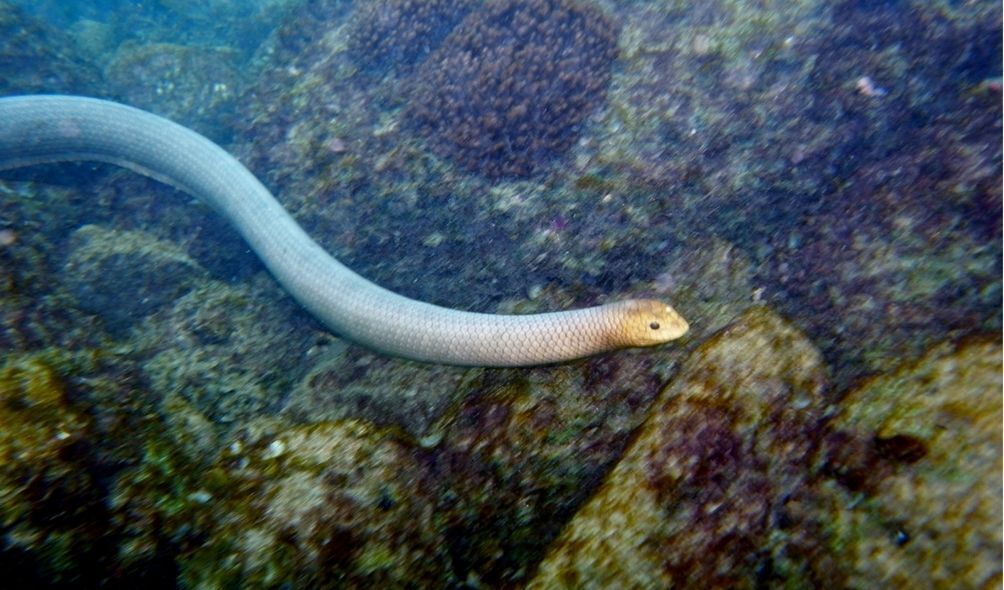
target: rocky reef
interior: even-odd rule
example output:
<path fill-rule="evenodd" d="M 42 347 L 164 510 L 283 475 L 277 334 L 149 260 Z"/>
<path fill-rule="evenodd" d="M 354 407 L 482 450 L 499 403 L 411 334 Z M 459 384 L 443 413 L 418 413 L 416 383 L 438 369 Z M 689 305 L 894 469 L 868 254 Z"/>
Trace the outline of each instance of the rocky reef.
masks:
<path fill-rule="evenodd" d="M 0 566 L 10 587 L 559 588 L 995 587 L 1001 584 L 1001 7 L 996 2 L 677 2 L 499 1 L 463 4 L 446 18 L 447 3 L 315 1 L 264 15 L 282 1 L 241 4 L 244 31 L 274 30 L 268 38 L 240 38 L 226 25 L 185 32 L 226 12 L 229 2 L 166 1 L 155 19 L 143 11 L 103 20 L 92 8 L 54 28 L 0 2 L 2 92 L 91 91 L 167 114 L 225 141 L 322 245 L 363 275 L 406 295 L 465 309 L 512 314 L 559 309 L 636 295 L 665 297 L 691 321 L 691 334 L 670 346 L 612 354 L 557 366 L 510 370 L 435 367 L 383 357 L 330 334 L 292 303 L 222 219 L 168 187 L 105 166 L 58 166 L 0 173 Z M 511 128 L 543 140 L 512 158 L 489 147 L 513 139 L 454 103 L 471 82 L 479 115 L 531 117 L 519 104 L 549 105 L 544 117 Z M 431 122 L 417 119 L 420 101 L 481 140 L 461 149 Z M 524 86 L 504 98 L 487 64 L 460 56 L 478 50 L 511 67 Z M 522 52 L 487 42 L 520 40 L 529 36 Z M 528 99 L 553 91 L 569 104 Z M 562 88 L 561 72 L 574 61 L 579 67 Z M 600 98 L 570 99 L 594 85 Z"/>
<path fill-rule="evenodd" d="M 819 523 L 807 521 L 790 506 L 799 503 L 811 480 L 811 468 L 827 405 L 826 372 L 818 353 L 804 337 L 766 309 L 755 309 L 701 345 L 681 367 L 677 377 L 660 394 L 638 436 L 598 491 L 571 521 L 540 566 L 530 588 L 567 588 L 754 587 L 757 576 L 774 576 L 781 568 L 788 583 L 808 586 L 835 582 L 824 559 L 813 560 L 814 571 L 799 556 L 818 554 L 825 539 L 818 537 Z"/>
<path fill-rule="evenodd" d="M 956 346 L 938 346 L 922 358 L 857 387 L 844 398 L 824 446 L 825 470 L 834 479 L 822 487 L 820 504 L 833 534 L 832 543 L 843 550 L 835 555 L 836 565 L 846 573 L 849 586 L 884 584 L 904 588 L 916 585 L 918 578 L 935 588 L 986 588 L 1001 582 L 1001 506 L 1000 499 L 1002 463 L 1001 446 L 1001 345 L 998 339 L 970 339 Z"/>
<path fill-rule="evenodd" d="M 932 351 L 928 356 L 850 392 L 838 403 L 829 389 L 822 358 L 808 340 L 775 315 L 758 308 L 697 348 L 655 403 L 639 434 L 602 486 L 572 519 L 539 567 L 529 588 L 861 587 L 879 583 L 907 589 L 921 580 L 935 588 L 984 588 L 1000 581 L 1001 350 L 1000 342 L 976 341 Z"/>

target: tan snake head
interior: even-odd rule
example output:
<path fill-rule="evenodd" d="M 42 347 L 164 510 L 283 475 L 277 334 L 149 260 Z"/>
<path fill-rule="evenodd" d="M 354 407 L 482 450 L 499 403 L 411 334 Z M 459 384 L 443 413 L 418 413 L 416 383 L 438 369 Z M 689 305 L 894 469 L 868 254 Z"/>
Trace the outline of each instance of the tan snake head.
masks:
<path fill-rule="evenodd" d="M 662 301 L 647 299 L 634 299 L 612 304 L 619 307 L 617 332 L 618 346 L 629 347 L 639 347 L 652 346 L 665 343 L 683 336 L 689 329 L 689 325 L 685 319 L 669 305 Z"/>

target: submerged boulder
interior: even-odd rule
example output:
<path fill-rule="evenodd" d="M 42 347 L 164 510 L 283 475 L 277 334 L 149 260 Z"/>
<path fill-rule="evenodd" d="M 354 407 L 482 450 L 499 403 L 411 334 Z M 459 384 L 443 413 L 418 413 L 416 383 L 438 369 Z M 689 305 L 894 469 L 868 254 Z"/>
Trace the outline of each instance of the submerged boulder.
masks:
<path fill-rule="evenodd" d="M 646 423 L 596 495 L 581 509 L 550 549 L 530 588 L 665 588 L 750 587 L 771 560 L 793 572 L 789 576 L 807 586 L 823 583 L 823 575 L 786 556 L 810 553 L 820 543 L 813 520 L 798 517 L 798 499 L 810 481 L 809 470 L 821 431 L 820 425 L 826 402 L 826 373 L 820 354 L 801 333 L 765 307 L 754 308 L 696 349 L 680 368 L 679 374 L 656 400 Z"/>
<path fill-rule="evenodd" d="M 971 340 L 957 347 L 942 346 L 898 370 L 865 383 L 847 395 L 833 424 L 835 430 L 825 445 L 828 468 L 837 483 L 824 487 L 824 502 L 834 535 L 835 557 L 849 576 L 849 587 L 916 588 L 921 580 L 927 588 L 987 588 L 1001 585 L 1002 399 L 1002 352 L 999 340 Z"/>
<path fill-rule="evenodd" d="M 199 280 L 205 278 L 205 271 L 175 244 L 159 240 L 144 232 L 111 230 L 88 224 L 75 231 L 70 239 L 70 252 L 64 266 L 64 283 L 80 308 L 101 317 L 112 332 L 121 332 L 151 313 L 191 290 Z"/>

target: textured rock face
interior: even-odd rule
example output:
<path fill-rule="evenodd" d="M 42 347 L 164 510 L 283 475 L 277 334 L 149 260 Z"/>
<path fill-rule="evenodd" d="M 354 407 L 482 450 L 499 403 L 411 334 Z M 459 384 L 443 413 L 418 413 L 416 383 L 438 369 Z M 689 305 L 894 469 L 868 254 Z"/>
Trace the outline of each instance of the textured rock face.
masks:
<path fill-rule="evenodd" d="M 98 86 L 94 81 L 100 77 L 96 68 L 78 57 L 69 36 L 27 16 L 22 9 L 6 2 L 0 2 L 0 94 L 4 95 L 46 91 L 88 93 Z"/>
<path fill-rule="evenodd" d="M 276 295 L 274 285 L 234 286 L 206 280 L 146 322 L 135 339 L 136 345 L 152 354 L 143 364 L 144 372 L 154 389 L 166 395 L 181 395 L 197 410 L 216 423 L 227 424 L 274 411 L 278 405 L 277 391 L 284 391 L 297 379 L 302 362 L 302 350 L 309 340 L 298 328 L 297 312 L 292 301 L 278 306 L 271 302 Z M 175 347 L 163 347 L 165 340 L 182 344 Z"/>
<path fill-rule="evenodd" d="M 100 316 L 112 331 L 121 332 L 139 320 L 192 289 L 195 283 L 206 275 L 201 268 L 174 244 L 160 241 L 142 232 L 109 230 L 89 224 L 75 231 L 70 241 L 71 252 L 64 267 L 64 283 L 80 308 Z"/>
<path fill-rule="evenodd" d="M 617 25 L 597 9 L 567 0 L 505 0 L 491 2 L 465 19 L 421 67 L 409 105 L 411 121 L 432 140 L 438 152 L 467 169 L 491 177 L 527 175 L 568 148 L 576 139 L 578 126 L 603 99 L 610 77 L 610 64 L 616 56 Z"/>
<path fill-rule="evenodd" d="M 243 82 L 239 74 L 240 63 L 236 51 L 223 48 L 195 48 L 165 43 L 128 46 L 119 49 L 106 67 L 105 73 L 109 84 L 118 90 L 118 99 L 132 106 L 152 111 L 198 131 L 219 142 L 226 142 L 229 138 L 232 113 Z"/>
<path fill-rule="evenodd" d="M 82 456 L 89 437 L 94 434 L 89 418 L 74 410 L 66 400 L 65 386 L 50 367 L 38 359 L 11 355 L 0 368 L 0 506 L 0 522 L 4 535 L 0 557 L 0 566 L 7 575 L 5 583 L 17 588 L 22 579 L 18 568 L 30 569 L 33 555 L 59 556 L 61 560 L 50 570 L 51 579 L 64 581 L 99 552 L 92 549 L 99 532 L 107 524 L 101 496 Z M 10 555 L 23 554 L 16 566 Z"/>
<path fill-rule="evenodd" d="M 657 400 L 639 434 L 599 490 L 572 519 L 541 564 L 530 588 L 708 588 L 800 587 L 987 588 L 999 585 L 1001 577 L 1001 347 L 999 341 L 974 340 L 955 347 L 944 344 L 920 359 L 850 391 L 841 401 L 824 396 L 826 378 L 819 352 L 801 334 L 765 308 L 755 308 L 696 349 Z"/>
<path fill-rule="evenodd" d="M 823 495 L 833 523 L 835 555 L 853 588 L 879 587 L 914 588 L 922 582 L 929 588 L 992 588 L 1001 584 L 1002 470 L 1001 345 L 998 341 L 972 341 L 953 350 L 947 346 L 900 370 L 867 383 L 846 397 L 834 422 L 835 432 L 827 442 L 827 461 L 840 485 L 826 486 Z"/>
<path fill-rule="evenodd" d="M 765 308 L 756 308 L 697 349 L 681 367 L 680 373 L 661 394 L 639 435 L 597 494 L 580 510 L 544 559 L 531 588 L 587 588 L 752 587 L 760 571 L 787 567 L 805 583 L 819 582 L 824 574 L 787 556 L 813 552 L 815 522 L 798 516 L 797 499 L 808 483 L 808 471 L 820 433 L 819 420 L 823 413 L 825 373 L 818 351 L 799 332 Z"/>
<path fill-rule="evenodd" d="M 195 586 L 312 587 L 316 588 L 445 587 L 453 585 L 444 552 L 447 546 L 435 524 L 434 490 L 410 448 L 379 430 L 354 420 L 288 429 L 249 443 L 233 456 L 240 468 L 230 471 L 230 497 L 226 499 L 231 514 L 221 514 L 214 538 L 194 553 L 187 582 Z M 226 572 L 215 560 L 218 551 L 226 551 L 232 566 Z"/>

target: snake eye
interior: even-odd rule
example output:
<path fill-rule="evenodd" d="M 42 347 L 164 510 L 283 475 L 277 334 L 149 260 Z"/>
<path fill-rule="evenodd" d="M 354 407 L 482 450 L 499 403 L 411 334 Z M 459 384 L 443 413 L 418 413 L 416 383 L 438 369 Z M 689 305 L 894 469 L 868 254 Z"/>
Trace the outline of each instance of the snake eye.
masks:
<path fill-rule="evenodd" d="M 650 323 L 650 328 L 653 330 L 657 330 L 660 328 L 660 324 L 657 322 L 654 321 Z"/>

